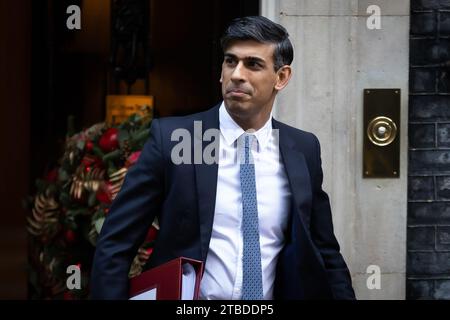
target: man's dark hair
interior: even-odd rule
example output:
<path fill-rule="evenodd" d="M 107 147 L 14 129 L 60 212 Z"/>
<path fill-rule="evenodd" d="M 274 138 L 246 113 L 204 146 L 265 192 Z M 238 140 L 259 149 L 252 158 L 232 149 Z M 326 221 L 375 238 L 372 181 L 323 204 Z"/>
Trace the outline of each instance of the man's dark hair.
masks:
<path fill-rule="evenodd" d="M 275 44 L 274 57 L 274 65 L 275 71 L 285 65 L 290 65 L 293 60 L 293 48 L 288 33 L 284 27 L 262 16 L 251 16 L 234 19 L 229 25 L 221 39 L 221 45 L 224 52 L 232 42 L 238 40 L 253 40 L 262 43 L 271 43 Z"/>

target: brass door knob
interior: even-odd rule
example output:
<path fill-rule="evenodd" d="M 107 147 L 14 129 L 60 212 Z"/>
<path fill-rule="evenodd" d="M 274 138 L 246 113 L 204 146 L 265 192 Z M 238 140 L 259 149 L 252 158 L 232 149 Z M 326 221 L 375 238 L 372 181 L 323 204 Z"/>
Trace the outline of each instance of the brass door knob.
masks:
<path fill-rule="evenodd" d="M 393 142 L 397 135 L 397 127 L 394 121 L 387 117 L 380 116 L 371 120 L 367 128 L 367 134 L 370 141 L 374 144 L 378 146 L 386 146 Z"/>

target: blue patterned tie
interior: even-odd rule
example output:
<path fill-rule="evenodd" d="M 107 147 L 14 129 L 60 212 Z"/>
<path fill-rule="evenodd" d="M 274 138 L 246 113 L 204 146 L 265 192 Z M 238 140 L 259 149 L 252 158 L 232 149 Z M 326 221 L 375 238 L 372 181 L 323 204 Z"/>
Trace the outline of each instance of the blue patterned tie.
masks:
<path fill-rule="evenodd" d="M 250 147 L 255 136 L 253 135 L 244 134 L 244 153 L 245 157 L 244 162 L 240 164 L 240 176 L 243 210 L 243 220 L 242 224 L 243 240 L 243 277 L 242 300 L 259 300 L 263 299 L 262 271 L 261 264 L 261 257 L 259 235 L 259 229 L 255 175 L 255 169 Z"/>

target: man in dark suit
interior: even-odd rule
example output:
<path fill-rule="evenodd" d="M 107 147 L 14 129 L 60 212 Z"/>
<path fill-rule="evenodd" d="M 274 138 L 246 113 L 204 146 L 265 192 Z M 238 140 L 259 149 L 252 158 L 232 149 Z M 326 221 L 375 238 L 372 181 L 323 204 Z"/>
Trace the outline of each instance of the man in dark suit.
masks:
<path fill-rule="evenodd" d="M 263 17 L 247 17 L 234 20 L 225 33 L 221 42 L 224 53 L 221 81 L 224 102 L 208 111 L 184 117 L 153 119 L 150 137 L 143 150 L 138 162 L 129 172 L 104 224 L 97 243 L 91 285 L 92 299 L 128 299 L 128 274 L 132 260 L 154 218 L 158 217 L 160 229 L 149 263 L 150 268 L 182 256 L 204 261 L 205 267 L 200 289 L 200 298 L 207 299 L 355 299 L 350 275 L 334 234 L 328 196 L 322 189 L 322 174 L 319 142 L 313 134 L 286 125 L 272 118 L 272 108 L 276 94 L 287 85 L 291 76 L 292 46 L 285 28 Z"/>

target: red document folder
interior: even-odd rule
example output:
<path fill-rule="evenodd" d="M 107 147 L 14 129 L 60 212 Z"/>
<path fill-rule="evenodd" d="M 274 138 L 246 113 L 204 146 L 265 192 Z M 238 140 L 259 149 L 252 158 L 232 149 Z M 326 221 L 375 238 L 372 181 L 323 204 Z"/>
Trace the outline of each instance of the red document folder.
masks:
<path fill-rule="evenodd" d="M 195 272 L 195 282 L 193 295 L 193 299 L 198 299 L 201 278 L 203 271 L 203 262 L 185 257 L 180 257 L 159 266 L 148 270 L 135 277 L 130 279 L 130 298 L 150 292 L 155 296 L 156 300 L 179 300 L 182 298 L 183 266 L 185 263 L 192 265 Z"/>

